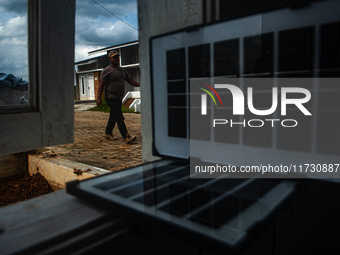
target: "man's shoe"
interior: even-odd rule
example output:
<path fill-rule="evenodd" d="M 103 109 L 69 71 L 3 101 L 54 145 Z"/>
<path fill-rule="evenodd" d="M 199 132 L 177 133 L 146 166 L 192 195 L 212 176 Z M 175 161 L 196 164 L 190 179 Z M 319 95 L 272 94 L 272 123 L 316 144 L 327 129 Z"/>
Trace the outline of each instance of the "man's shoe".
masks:
<path fill-rule="evenodd" d="M 118 139 L 111 134 L 105 134 L 105 138 L 108 140 L 113 140 L 111 141 L 116 140 Z"/>
<path fill-rule="evenodd" d="M 135 141 L 137 137 L 136 136 L 132 136 L 128 134 L 125 139 L 124 141 L 128 144 L 130 144 Z"/>

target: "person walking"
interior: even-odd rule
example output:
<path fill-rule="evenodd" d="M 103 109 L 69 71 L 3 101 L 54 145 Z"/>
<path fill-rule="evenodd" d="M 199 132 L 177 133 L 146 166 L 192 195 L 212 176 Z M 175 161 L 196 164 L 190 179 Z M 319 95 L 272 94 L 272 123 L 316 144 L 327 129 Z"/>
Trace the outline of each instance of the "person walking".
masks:
<path fill-rule="evenodd" d="M 110 115 L 107 124 L 105 132 L 105 138 L 109 140 L 116 140 L 112 133 L 116 123 L 118 127 L 119 131 L 125 142 L 129 144 L 136 140 L 136 136 L 131 136 L 128 132 L 124 120 L 123 114 L 121 110 L 122 102 L 123 97 L 125 93 L 125 80 L 131 85 L 136 87 L 140 87 L 140 84 L 136 81 L 132 79 L 128 73 L 124 68 L 120 67 L 120 54 L 115 50 L 111 50 L 108 54 L 110 65 L 103 69 L 100 76 L 100 82 L 98 90 L 97 99 L 97 106 L 101 107 L 102 103 L 101 96 L 105 88 L 105 100 L 110 108 Z"/>

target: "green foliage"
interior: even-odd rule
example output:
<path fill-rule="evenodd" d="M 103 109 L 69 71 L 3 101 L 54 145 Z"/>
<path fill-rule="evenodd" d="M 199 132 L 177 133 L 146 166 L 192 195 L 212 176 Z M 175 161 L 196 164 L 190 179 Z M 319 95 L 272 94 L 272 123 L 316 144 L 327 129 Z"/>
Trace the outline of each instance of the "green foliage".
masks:
<path fill-rule="evenodd" d="M 108 112 L 109 114 L 110 110 L 110 109 L 106 102 L 104 97 L 102 97 L 102 103 L 101 107 L 96 106 L 92 108 L 88 109 L 88 111 L 97 111 Z"/>
<path fill-rule="evenodd" d="M 127 113 L 137 113 L 133 110 L 135 109 L 128 109 L 122 105 L 121 110 L 122 108 L 122 112 Z"/>

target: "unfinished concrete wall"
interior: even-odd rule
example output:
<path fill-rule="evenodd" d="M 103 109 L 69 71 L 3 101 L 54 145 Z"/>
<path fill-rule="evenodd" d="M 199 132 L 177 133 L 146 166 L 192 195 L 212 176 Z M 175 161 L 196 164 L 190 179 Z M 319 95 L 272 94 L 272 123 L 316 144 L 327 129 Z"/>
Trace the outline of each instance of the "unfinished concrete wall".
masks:
<path fill-rule="evenodd" d="M 27 157 L 25 153 L 15 153 L 17 154 L 1 155 L 0 156 L 0 167 L 1 165 L 0 172 L 0 178 L 11 177 L 9 176 L 19 175 L 23 175 L 27 173 Z"/>
<path fill-rule="evenodd" d="M 151 94 L 150 55 L 150 38 L 156 36 L 188 28 L 193 29 L 198 25 L 206 24 L 224 20 L 228 20 L 289 6 L 293 9 L 297 9 L 313 1 L 293 0 L 264 1 L 264 4 L 248 0 L 236 1 L 208 0 L 187 0 L 183 1 L 177 0 L 138 0 L 139 24 L 140 63 L 141 65 L 141 98 L 143 99 L 142 114 L 143 156 L 143 161 L 151 161 L 157 158 L 152 155 L 153 132 L 151 103 L 146 104 L 145 102 L 152 102 Z"/>
<path fill-rule="evenodd" d="M 88 165 L 81 163 L 59 158 L 58 157 L 54 158 L 47 155 L 32 154 L 28 156 L 28 174 L 32 175 L 38 172 L 43 176 L 44 176 L 49 183 L 55 190 L 60 189 L 66 188 L 66 183 L 73 180 L 82 180 L 94 177 L 100 175 L 110 173 L 111 171 L 93 166 Z"/>
<path fill-rule="evenodd" d="M 33 91 L 30 100 L 30 106 L 25 109 L 1 109 L 0 118 L 0 131 L 1 135 L 0 142 L 0 155 L 11 155 L 9 156 L 2 156 L 0 163 L 0 176 L 9 176 L 10 170 L 20 161 L 12 160 L 12 153 L 18 153 L 50 146 L 72 142 L 74 130 L 74 89 L 72 85 L 74 82 L 74 35 L 75 1 L 65 0 L 57 1 L 47 0 L 45 1 L 29 1 L 30 12 L 28 14 L 29 24 L 28 28 L 29 34 L 29 47 L 30 91 Z M 13 170 L 13 175 L 20 171 L 21 167 L 17 170 Z"/>
<path fill-rule="evenodd" d="M 149 41 L 150 37 L 203 23 L 203 2 L 200 0 L 187 0 L 183 1 L 179 0 L 138 0 L 139 24 L 139 43 L 141 74 L 141 97 L 143 100 L 141 120 L 142 127 L 143 145 L 142 149 L 143 153 L 143 161 L 146 162 L 158 159 L 152 155 L 152 146 L 153 140 L 152 136 L 153 132 L 152 124 L 151 93 L 150 59 L 150 54 Z"/>

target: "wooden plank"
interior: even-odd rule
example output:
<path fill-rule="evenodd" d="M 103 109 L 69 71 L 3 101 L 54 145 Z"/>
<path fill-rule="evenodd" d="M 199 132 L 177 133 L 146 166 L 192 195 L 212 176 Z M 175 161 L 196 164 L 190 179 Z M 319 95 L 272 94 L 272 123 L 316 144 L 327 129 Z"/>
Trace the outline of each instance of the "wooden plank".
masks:
<path fill-rule="evenodd" d="M 66 193 L 65 189 L 45 195 L 9 206 L 4 207 L 0 209 L 0 254 L 6 254 L 13 253 L 58 237 L 92 222 L 99 220 L 104 217 L 111 216 L 110 211 L 82 201 Z"/>
<path fill-rule="evenodd" d="M 2 155 L 0 157 L 0 178 L 8 177 L 16 175 L 22 175 L 26 174 L 27 170 L 26 168 L 27 162 L 26 154 L 24 153 L 16 153 L 18 154 Z"/>

